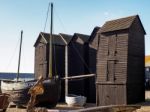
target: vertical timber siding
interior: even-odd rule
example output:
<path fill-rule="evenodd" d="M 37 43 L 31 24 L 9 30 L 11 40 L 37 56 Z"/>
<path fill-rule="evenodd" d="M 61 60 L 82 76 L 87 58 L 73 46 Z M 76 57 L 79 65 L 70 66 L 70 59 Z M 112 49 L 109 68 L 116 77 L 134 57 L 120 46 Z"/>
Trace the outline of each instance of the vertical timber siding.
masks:
<path fill-rule="evenodd" d="M 145 99 L 145 93 L 142 91 L 145 91 L 144 78 L 145 80 L 145 68 L 144 70 L 145 62 L 145 46 L 144 39 L 143 30 L 139 24 L 140 20 L 136 18 L 134 22 L 133 23 L 132 27 L 130 28 L 129 41 L 128 58 L 128 77 L 127 81 L 128 85 L 128 94 L 127 99 L 128 97 L 128 103 L 135 103 L 139 101 L 144 101 Z M 136 92 L 136 96 L 134 95 Z"/>
<path fill-rule="evenodd" d="M 48 68 L 47 70 L 48 65 L 47 60 L 47 46 L 44 42 L 43 44 L 42 42 L 42 38 L 40 42 L 42 43 L 39 43 L 35 48 L 35 77 L 36 79 L 40 76 L 42 75 L 45 79 L 48 73 Z"/>
<path fill-rule="evenodd" d="M 144 97 L 145 92 L 144 87 L 144 57 L 145 53 L 144 42 L 144 38 L 145 32 L 140 20 L 138 16 L 132 16 L 130 17 L 124 18 L 111 21 L 105 23 L 98 35 L 100 36 L 99 43 L 99 45 L 97 55 L 97 78 L 96 82 L 97 94 L 97 105 L 101 105 L 122 104 L 131 104 L 144 101 L 145 95 Z"/>
<path fill-rule="evenodd" d="M 72 37 L 71 35 L 61 34 L 59 35 L 54 35 L 53 50 L 53 74 L 55 75 L 59 75 L 60 77 L 64 77 L 65 75 L 65 45 L 69 46 L 68 47 L 68 71 L 69 76 L 79 75 L 88 74 L 90 70 L 89 69 L 89 46 L 87 41 L 88 39 L 88 35 L 78 34 L 76 34 Z M 41 74 L 44 78 L 46 77 L 50 74 L 48 74 L 49 66 L 49 34 L 45 33 L 41 32 L 43 33 L 40 33 L 34 46 L 35 46 L 35 77 L 38 78 Z M 87 102 L 91 102 L 95 103 L 96 96 L 95 93 L 95 79 L 93 78 L 87 78 L 89 79 L 84 79 L 72 81 L 69 81 L 69 94 L 74 94 L 87 96 Z M 65 91 L 64 86 L 65 88 L 64 81 L 62 81 L 61 84 L 61 96 L 60 101 L 65 101 Z M 90 53 L 91 56 L 95 56 L 95 54 L 94 55 L 91 53 L 95 53 L 95 51 L 94 49 L 94 52 Z M 93 59 L 97 59 L 94 57 L 90 58 Z M 96 66 L 96 64 L 94 66 L 92 64 L 92 68 L 93 67 Z M 95 73 L 93 71 L 89 73 Z M 64 45 L 63 41 L 64 42 L 66 43 Z M 80 37 L 81 35 L 82 37 L 82 38 Z M 95 67 L 94 70 L 95 72 Z"/>
<path fill-rule="evenodd" d="M 81 39 L 75 36 L 71 42 L 70 41 L 68 52 L 69 50 L 68 55 L 68 64 L 69 76 L 79 75 L 84 74 L 84 48 L 83 43 Z M 83 79 L 81 80 L 73 81 L 69 81 L 69 87 L 68 85 L 69 90 L 69 94 L 85 95 L 84 94 L 84 81 Z"/>
<path fill-rule="evenodd" d="M 98 105 L 104 106 L 107 105 L 113 105 L 126 104 L 126 85 L 124 84 L 103 84 L 97 83 L 97 91 L 98 89 L 97 93 L 98 91 L 97 97 L 97 101 Z"/>

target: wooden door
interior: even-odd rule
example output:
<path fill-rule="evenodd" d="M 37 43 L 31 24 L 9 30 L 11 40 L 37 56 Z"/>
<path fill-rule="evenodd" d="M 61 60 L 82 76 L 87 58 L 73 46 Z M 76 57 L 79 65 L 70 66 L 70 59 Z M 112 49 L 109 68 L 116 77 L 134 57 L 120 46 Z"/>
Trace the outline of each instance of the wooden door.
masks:
<path fill-rule="evenodd" d="M 115 36 L 110 36 L 112 37 L 108 37 L 108 53 L 109 57 L 114 57 L 116 55 L 116 51 L 117 37 Z"/>
<path fill-rule="evenodd" d="M 42 76 L 41 75 L 45 78 L 47 75 L 47 64 L 46 51 L 46 45 L 45 44 L 41 44 L 39 47 L 39 71 L 38 76 Z"/>
<path fill-rule="evenodd" d="M 114 60 L 108 60 L 107 63 L 107 81 L 114 81 L 115 67 Z"/>
<path fill-rule="evenodd" d="M 117 41 L 116 43 L 117 39 L 116 41 L 117 38 L 114 36 L 110 36 L 112 37 L 108 37 L 108 49 L 107 64 L 106 81 L 114 81 L 115 79 L 115 65 L 116 57 L 115 59 L 116 55 L 116 47 Z"/>

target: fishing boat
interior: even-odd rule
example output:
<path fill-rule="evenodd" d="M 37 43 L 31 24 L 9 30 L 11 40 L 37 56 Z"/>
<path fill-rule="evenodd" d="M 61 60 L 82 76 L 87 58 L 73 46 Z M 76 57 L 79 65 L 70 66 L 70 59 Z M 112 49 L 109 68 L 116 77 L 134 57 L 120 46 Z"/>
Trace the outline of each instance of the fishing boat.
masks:
<path fill-rule="evenodd" d="M 29 89 L 36 81 L 37 80 L 23 81 L 22 81 L 19 79 L 20 75 L 20 69 L 21 53 L 22 43 L 23 31 L 21 31 L 20 45 L 19 54 L 18 65 L 18 69 L 17 73 L 16 80 L 1 80 L 1 89 L 2 93 L 5 93 L 10 95 L 10 101 L 14 102 L 16 105 L 21 106 L 25 104 L 27 104 L 28 101 L 30 97 L 31 96 L 27 94 Z"/>
<path fill-rule="evenodd" d="M 52 35 L 53 29 L 53 3 L 51 3 L 51 28 L 50 33 L 49 55 L 49 75 L 46 75 L 49 77 L 46 77 L 43 81 L 44 93 L 41 95 L 37 96 L 36 101 L 36 106 L 38 106 L 50 108 L 55 107 L 58 102 L 59 98 L 60 98 L 61 90 L 61 81 L 58 76 L 54 76 L 52 73 L 52 39 L 53 33 Z M 19 72 L 20 62 L 21 52 L 22 36 L 22 32 L 21 34 L 21 39 L 20 46 L 19 57 L 18 70 L 17 81 L 6 81 L 6 80 L 1 82 L 1 89 L 3 93 L 7 93 L 11 95 L 11 99 L 16 105 L 21 106 L 26 106 L 29 100 L 30 96 L 28 93 L 29 89 L 35 84 L 37 80 L 23 81 L 19 81 Z"/>

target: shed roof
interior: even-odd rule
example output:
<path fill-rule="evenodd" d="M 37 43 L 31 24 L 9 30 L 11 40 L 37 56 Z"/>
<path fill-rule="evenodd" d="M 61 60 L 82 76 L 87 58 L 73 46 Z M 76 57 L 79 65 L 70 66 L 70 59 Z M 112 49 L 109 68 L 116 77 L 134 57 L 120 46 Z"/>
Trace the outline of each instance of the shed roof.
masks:
<path fill-rule="evenodd" d="M 66 44 L 69 44 L 71 40 L 73 37 L 72 35 L 64 34 L 65 33 L 60 33 L 60 37 L 61 35 L 64 40 L 65 40 Z"/>
<path fill-rule="evenodd" d="M 85 44 L 86 41 L 87 43 L 90 37 L 89 35 L 77 33 L 74 33 L 74 35 L 78 36 Z"/>
<path fill-rule="evenodd" d="M 114 20 L 108 21 L 105 23 L 99 31 L 99 33 L 111 32 L 119 30 L 129 29 L 135 19 L 138 18 L 140 21 L 140 19 L 138 15 L 133 15 L 135 16 L 131 16 L 127 17 Z M 144 27 L 143 26 L 141 22 L 141 20 L 140 23 L 143 29 L 144 33 L 145 33 Z"/>
<path fill-rule="evenodd" d="M 61 35 L 53 34 L 53 38 L 52 43 L 56 45 L 65 45 L 65 44 L 64 40 L 59 36 Z M 50 34 L 49 33 L 41 32 L 40 33 L 34 45 L 35 46 L 36 46 L 40 38 L 44 38 L 47 44 L 48 43 L 49 43 Z"/>
<path fill-rule="evenodd" d="M 145 56 L 145 67 L 150 67 L 150 54 L 149 56 Z"/>
<path fill-rule="evenodd" d="M 96 28 L 95 26 L 92 32 L 88 41 L 89 41 L 90 44 L 96 36 L 97 32 L 99 31 L 100 27 L 96 26 Z"/>

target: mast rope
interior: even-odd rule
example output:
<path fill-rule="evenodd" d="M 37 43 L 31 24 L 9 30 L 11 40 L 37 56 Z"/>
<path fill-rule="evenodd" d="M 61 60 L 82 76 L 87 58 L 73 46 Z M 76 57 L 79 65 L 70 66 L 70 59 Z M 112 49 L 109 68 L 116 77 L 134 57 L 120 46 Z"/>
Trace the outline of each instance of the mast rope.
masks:
<path fill-rule="evenodd" d="M 48 17 L 49 17 L 49 13 L 50 3 L 49 3 L 46 15 L 46 18 L 43 31 L 44 33 L 46 28 Z"/>
<path fill-rule="evenodd" d="M 28 61 L 26 56 L 28 55 L 24 52 L 23 51 L 26 51 L 25 46 L 25 42 L 22 43 L 22 57 L 21 55 L 22 59 L 22 64 L 20 64 L 20 72 L 22 67 L 21 65 L 25 66 L 23 67 L 25 72 L 26 70 L 27 72 L 27 68 L 28 64 L 27 63 Z M 28 79 L 24 76 L 24 77 L 19 77 L 21 78 L 25 81 Z M 21 76 L 21 74 L 19 75 Z"/>
<path fill-rule="evenodd" d="M 65 26 L 62 21 L 58 13 L 54 7 L 55 14 L 57 17 L 64 31 L 68 33 L 67 28 L 66 30 Z"/>
<path fill-rule="evenodd" d="M 55 76 L 56 74 L 57 76 L 57 63 L 55 55 L 56 55 L 56 51 L 54 50 L 56 50 L 55 45 L 53 34 L 52 35 L 51 39 L 52 37 L 52 51 L 54 52 L 54 56 L 52 56 L 54 59 L 53 63 L 54 62 L 55 62 L 54 65 Z M 48 17 L 49 19 L 50 6 L 52 4 L 49 3 L 47 11 L 45 23 L 44 27 L 44 31 L 45 33 Z M 54 32 L 54 27 L 53 30 Z M 53 20 L 54 22 L 54 19 Z M 53 43 L 54 43 L 54 44 L 53 45 Z M 52 54 L 53 54 L 53 53 L 52 52 Z M 52 65 L 53 65 L 53 64 L 52 63 Z"/>
<path fill-rule="evenodd" d="M 18 40 L 16 44 L 15 48 L 12 55 L 11 56 L 7 65 L 5 69 L 7 71 L 10 66 L 15 55 L 17 50 L 17 48 L 19 44 L 20 38 L 18 38 Z"/>
<path fill-rule="evenodd" d="M 88 70 L 88 72 L 92 73 L 91 72 L 91 71 L 88 66 L 84 59 L 79 52 L 79 51 L 74 44 L 73 42 L 72 44 L 73 46 L 81 60 L 85 66 Z"/>
<path fill-rule="evenodd" d="M 87 64 L 81 55 L 78 50 L 73 43 L 73 46 L 75 49 L 81 60 L 84 64 L 86 68 L 87 68 L 90 73 L 91 73 L 91 71 L 88 66 Z M 61 20 L 61 19 L 57 12 L 55 8 L 54 7 L 55 14 L 58 18 L 59 22 L 60 22 L 62 27 L 65 32 L 68 32 L 65 27 L 62 21 Z"/>
<path fill-rule="evenodd" d="M 73 45 L 73 46 L 81 60 L 85 66 L 88 70 L 88 72 L 92 73 L 91 72 L 91 71 L 88 66 L 84 59 L 83 58 L 74 44 Z M 55 15 L 56 15 L 58 19 L 61 24 L 62 27 L 65 32 L 67 32 L 66 28 L 64 26 L 63 22 L 62 22 L 60 17 L 57 12 L 55 8 L 54 7 Z M 47 11 L 45 24 L 44 29 L 44 33 L 46 28 L 46 27 L 49 14 L 50 3 L 48 6 L 48 10 Z M 55 74 L 57 74 L 57 61 L 55 56 L 52 57 L 54 57 L 54 61 L 55 63 L 54 64 Z M 53 50 L 52 51 L 54 52 L 54 56 L 56 53 L 55 49 L 56 51 L 55 45 L 55 41 L 53 45 L 55 46 L 53 46 Z M 54 37 L 53 36 L 53 38 L 54 38 Z M 53 39 L 52 38 L 52 40 L 53 40 Z"/>

